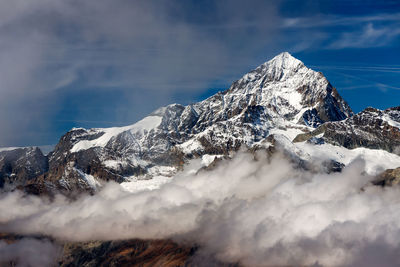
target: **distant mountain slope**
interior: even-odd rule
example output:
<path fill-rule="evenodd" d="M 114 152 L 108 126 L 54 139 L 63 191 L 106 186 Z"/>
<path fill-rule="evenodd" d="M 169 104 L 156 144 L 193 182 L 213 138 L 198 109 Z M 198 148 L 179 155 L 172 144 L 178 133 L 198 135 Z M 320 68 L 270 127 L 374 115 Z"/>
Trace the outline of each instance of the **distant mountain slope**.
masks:
<path fill-rule="evenodd" d="M 351 149 L 359 147 L 365 147 L 373 149 L 380 149 L 400 155 L 400 107 L 385 109 L 384 111 L 373 108 L 368 108 L 361 112 L 343 121 L 331 122 L 326 123 L 320 126 L 315 130 L 310 133 L 297 136 L 294 141 L 304 141 L 314 137 L 319 137 L 319 140 Z"/>
<path fill-rule="evenodd" d="M 23 148 L 4 148 L 0 149 L 0 188 L 9 186 L 10 188 L 14 188 L 20 185 L 24 185 L 28 181 L 44 173 L 48 170 L 48 164 L 47 159 L 42 153 L 39 148 L 35 147 L 25 147 Z"/>

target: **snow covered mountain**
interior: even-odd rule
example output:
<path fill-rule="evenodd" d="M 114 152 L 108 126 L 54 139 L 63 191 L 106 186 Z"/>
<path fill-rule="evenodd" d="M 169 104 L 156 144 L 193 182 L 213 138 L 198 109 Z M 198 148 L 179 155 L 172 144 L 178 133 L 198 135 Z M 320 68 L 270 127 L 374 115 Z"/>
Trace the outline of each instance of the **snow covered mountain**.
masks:
<path fill-rule="evenodd" d="M 329 122 L 322 125 L 312 132 L 307 134 L 302 134 L 296 137 L 294 141 L 301 141 L 308 140 L 311 138 L 319 137 L 319 142 L 326 142 L 351 149 L 359 147 L 365 147 L 373 149 L 382 149 L 394 153 L 400 154 L 400 107 L 396 107 L 394 108 L 390 108 L 383 111 L 373 108 L 368 108 L 357 114 L 345 120 L 334 122 Z"/>
<path fill-rule="evenodd" d="M 114 180 L 120 183 L 134 179 L 146 179 L 160 175 L 165 176 L 172 175 L 191 159 L 201 158 L 206 165 L 218 157 L 226 156 L 242 147 L 249 149 L 271 148 L 278 144 L 294 157 L 300 160 L 311 160 L 313 153 L 305 152 L 306 148 L 301 146 L 312 137 L 318 137 L 323 131 L 326 142 L 340 145 L 350 149 L 356 147 L 336 140 L 344 140 L 338 132 L 340 127 L 343 136 L 347 136 L 359 146 L 383 149 L 394 153 L 397 140 L 390 149 L 382 144 L 371 146 L 358 140 L 360 130 L 354 131 L 346 126 L 362 128 L 365 133 L 370 131 L 358 118 L 365 115 L 353 115 L 351 109 L 325 77 L 320 73 L 307 68 L 301 61 L 284 52 L 253 70 L 231 85 L 230 89 L 218 93 L 200 102 L 186 106 L 174 104 L 159 109 L 135 124 L 124 127 L 90 129 L 74 128 L 63 136 L 53 151 L 48 156 L 48 168 L 29 184 L 42 184 L 41 188 L 70 191 L 83 190 L 95 191 L 102 181 Z M 387 126 L 375 128 L 377 134 L 388 129 L 396 135 L 399 129 L 398 110 L 371 113 L 372 120 L 386 118 Z M 303 143 L 292 143 L 295 138 Z M 395 163 L 397 156 L 393 155 Z M 342 163 L 335 161 L 338 166 Z"/>
<path fill-rule="evenodd" d="M 11 186 L 11 188 L 24 185 L 30 180 L 35 178 L 40 175 L 44 173 L 48 170 L 48 166 L 47 159 L 42 153 L 40 149 L 36 147 L 25 147 L 23 148 L 4 148 L 0 149 L 0 188 Z"/>

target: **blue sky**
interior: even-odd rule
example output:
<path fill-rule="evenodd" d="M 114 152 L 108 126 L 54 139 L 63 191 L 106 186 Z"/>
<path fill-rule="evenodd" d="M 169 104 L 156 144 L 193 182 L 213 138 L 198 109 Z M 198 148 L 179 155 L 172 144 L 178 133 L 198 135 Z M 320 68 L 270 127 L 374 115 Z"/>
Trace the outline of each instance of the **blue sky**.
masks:
<path fill-rule="evenodd" d="M 93 1 L 65 0 L 0 1 L 0 146 L 18 146 L 56 144 L 63 133 L 74 127 L 106 127 L 128 125 L 138 120 L 158 107 L 176 102 L 186 104 L 200 100 L 216 92 L 227 88 L 244 74 L 283 51 L 288 51 L 308 66 L 323 73 L 357 113 L 370 105 L 381 109 L 400 105 L 400 1 L 394 1 L 230 1 L 226 0 L 156 1 L 103 0 Z"/>

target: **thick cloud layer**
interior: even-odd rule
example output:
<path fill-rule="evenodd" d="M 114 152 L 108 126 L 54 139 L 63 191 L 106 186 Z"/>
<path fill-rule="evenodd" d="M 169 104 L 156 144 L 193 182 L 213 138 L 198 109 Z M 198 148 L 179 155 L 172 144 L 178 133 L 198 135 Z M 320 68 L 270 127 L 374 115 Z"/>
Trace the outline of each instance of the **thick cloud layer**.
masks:
<path fill-rule="evenodd" d="M 346 167 L 342 173 L 330 174 L 313 174 L 296 169 L 279 155 L 268 161 L 262 154 L 257 155 L 258 160 L 254 160 L 253 155 L 241 153 L 212 171 L 200 173 L 196 175 L 185 173 L 177 176 L 157 190 L 131 193 L 122 190 L 118 184 L 111 183 L 94 196 L 83 197 L 71 203 L 59 196 L 53 203 L 32 196 L 24 197 L 16 192 L 1 196 L 0 217 L 0 231 L 13 232 L 24 234 L 44 234 L 63 240 L 75 241 L 138 238 L 172 238 L 180 242 L 198 243 L 204 253 L 210 253 L 222 261 L 237 262 L 252 266 L 265 265 L 310 265 L 314 264 L 331 265 L 393 266 L 400 264 L 399 254 L 400 226 L 400 193 L 398 188 L 383 188 L 370 185 L 371 177 L 363 175 L 364 166 L 362 161 L 356 161 Z"/>

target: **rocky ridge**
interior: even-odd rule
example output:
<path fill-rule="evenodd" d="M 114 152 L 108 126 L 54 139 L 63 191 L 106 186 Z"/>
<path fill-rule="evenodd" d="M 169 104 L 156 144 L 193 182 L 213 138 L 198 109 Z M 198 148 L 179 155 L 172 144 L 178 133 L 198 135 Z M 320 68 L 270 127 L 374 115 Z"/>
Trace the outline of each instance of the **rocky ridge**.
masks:
<path fill-rule="evenodd" d="M 380 149 L 400 155 L 400 106 L 383 110 L 372 108 L 368 108 L 357 114 L 351 117 L 341 121 L 332 122 L 328 122 L 320 126 L 310 133 L 299 134 L 294 140 L 294 142 L 300 142 L 313 139 L 319 142 L 325 142 L 351 149 L 359 147 L 364 147 L 374 149 Z"/>
<path fill-rule="evenodd" d="M 48 169 L 48 161 L 46 155 L 45 157 L 38 147 L 27 147 L 25 148 L 18 148 L 4 149 L 0 150 L 0 188 L 6 187 L 5 189 L 9 188 L 13 188 L 24 185 L 31 180 L 46 172 Z"/>

